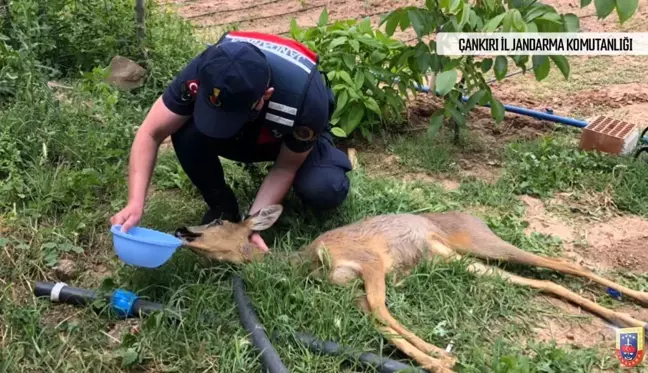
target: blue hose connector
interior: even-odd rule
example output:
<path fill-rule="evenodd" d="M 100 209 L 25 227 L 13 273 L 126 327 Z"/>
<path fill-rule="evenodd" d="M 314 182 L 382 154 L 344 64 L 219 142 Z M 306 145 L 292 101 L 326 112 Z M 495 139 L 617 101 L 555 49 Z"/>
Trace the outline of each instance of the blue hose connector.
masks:
<path fill-rule="evenodd" d="M 613 298 L 620 300 L 622 295 L 621 292 L 620 292 L 616 290 L 611 288 L 607 288 L 607 293 Z"/>
<path fill-rule="evenodd" d="M 113 291 L 111 301 L 113 310 L 117 313 L 118 316 L 126 318 L 132 316 L 133 304 L 138 300 L 138 296 L 134 293 L 126 290 L 121 289 L 117 289 Z"/>

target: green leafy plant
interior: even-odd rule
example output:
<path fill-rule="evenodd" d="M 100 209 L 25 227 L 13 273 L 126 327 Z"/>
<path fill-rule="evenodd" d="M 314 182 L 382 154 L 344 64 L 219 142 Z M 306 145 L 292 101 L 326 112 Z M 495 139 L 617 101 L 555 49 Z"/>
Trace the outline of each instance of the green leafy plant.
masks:
<path fill-rule="evenodd" d="M 4 102 L 16 96 L 19 90 L 24 89 L 26 81 L 30 80 L 30 69 L 32 60 L 26 56 L 26 52 L 25 48 L 16 50 L 9 43 L 9 38 L 0 32 L 0 105 L 4 104 Z"/>
<path fill-rule="evenodd" d="M 48 67 L 51 76 L 56 77 L 75 72 L 79 69 L 88 70 L 99 64 L 106 64 L 117 52 L 126 55 L 136 55 L 135 26 L 133 5 L 130 0 L 105 1 L 101 0 L 90 0 L 81 2 L 65 0 L 52 0 L 44 2 L 29 0 L 12 3 L 10 8 L 12 20 L 10 34 L 15 47 L 20 44 L 28 45 L 41 64 Z M 133 22 L 124 22 L 123 19 L 133 19 Z"/>
<path fill-rule="evenodd" d="M 128 0 L 109 2 L 94 0 L 81 3 L 70 0 L 55 0 L 47 2 L 25 1 L 11 3 L 11 22 L 0 35 L 0 119 L 2 126 L 0 136 L 0 210 L 7 211 L 17 208 L 26 208 L 34 216 L 53 215 L 68 212 L 70 208 L 92 206 L 105 200 L 109 190 L 121 185 L 123 174 L 122 168 L 134 135 L 134 125 L 141 123 L 146 110 L 178 71 L 199 52 L 201 46 L 191 31 L 191 25 L 175 13 L 158 7 L 151 1 L 147 2 L 147 39 L 144 47 L 148 53 L 146 82 L 143 88 L 132 92 L 120 91 L 104 81 L 108 62 L 117 54 L 138 60 L 139 52 L 132 42 L 135 32 L 132 2 Z M 55 87 L 46 85 L 52 79 L 68 80 Z M 96 14 L 111 13 L 100 25 Z"/>
<path fill-rule="evenodd" d="M 70 243 L 65 243 L 47 242 L 40 246 L 42 251 L 43 251 L 45 264 L 50 267 L 54 267 L 58 262 L 60 253 L 64 253 L 73 252 L 79 254 L 84 252 L 83 248 L 77 246 Z"/>
<path fill-rule="evenodd" d="M 462 56 L 454 58 L 436 53 L 436 41 L 425 43 L 423 38 L 439 32 L 578 32 L 580 28 L 578 17 L 574 13 L 560 14 L 553 7 L 534 0 L 483 0 L 472 2 L 464 0 L 426 0 L 424 7 L 412 6 L 401 7 L 391 12 L 381 20 L 387 36 L 392 36 L 397 29 L 404 31 L 411 27 L 415 31 L 418 42 L 415 46 L 408 47 L 411 54 L 416 56 L 418 70 L 435 75 L 433 88 L 444 100 L 444 106 L 433 113 L 430 123 L 430 132 L 435 133 L 447 118 L 455 122 L 455 140 L 458 140 L 459 129 L 465 125 L 465 115 L 476 105 L 489 105 L 492 116 L 498 124 L 503 120 L 505 111 L 502 103 L 493 94 L 483 76 L 492 70 L 497 80 L 502 80 L 508 72 L 509 59 L 526 73 L 528 69 L 532 70 L 537 81 L 547 78 L 553 64 L 557 67 L 567 80 L 570 73 L 569 61 L 563 56 L 556 55 L 512 56 L 499 55 L 494 58 L 477 58 L 473 56 Z M 594 3 L 599 19 L 605 18 L 616 8 L 621 22 L 627 21 L 636 11 L 637 1 L 596 0 Z M 581 0 L 581 7 L 588 6 L 592 0 Z M 415 81 L 420 81 L 420 77 L 414 76 Z"/>
<path fill-rule="evenodd" d="M 330 81 L 336 101 L 336 108 L 332 116 L 333 134 L 339 137 L 349 136 L 357 127 L 365 138 L 371 138 L 371 132 L 379 124 L 400 122 L 405 100 L 407 96 L 406 84 L 412 81 L 414 75 L 409 66 L 409 61 L 413 59 L 405 53 L 407 47 L 400 41 L 387 36 L 381 31 L 373 29 L 369 17 L 360 21 L 354 20 L 337 21 L 327 26 L 328 14 L 326 8 L 321 13 L 317 27 L 299 28 L 294 18 L 291 22 L 291 36 L 319 54 L 322 70 Z"/>
<path fill-rule="evenodd" d="M 73 77 L 96 68 L 107 66 L 114 56 L 119 55 L 130 58 L 147 69 L 145 87 L 157 91 L 143 96 L 146 105 L 156 98 L 177 72 L 204 47 L 194 35 L 191 24 L 172 11 L 159 6 L 150 0 L 146 1 L 146 38 L 141 46 L 137 46 L 134 12 L 134 2 L 130 0 L 107 1 L 103 0 L 74 1 L 70 0 L 55 0 L 47 1 L 26 0 L 12 3 L 10 8 L 11 23 L 0 30 L 0 100 L 5 96 L 15 96 L 18 89 L 23 89 L 26 80 L 53 79 L 63 79 Z M 45 77 L 32 77 L 35 72 Z"/>

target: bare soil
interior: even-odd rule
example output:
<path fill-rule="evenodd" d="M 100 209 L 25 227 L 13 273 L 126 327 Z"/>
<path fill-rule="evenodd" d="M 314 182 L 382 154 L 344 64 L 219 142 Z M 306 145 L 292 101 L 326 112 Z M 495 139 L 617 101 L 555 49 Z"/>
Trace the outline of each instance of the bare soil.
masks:
<path fill-rule="evenodd" d="M 404 171 L 400 164 L 400 156 L 392 154 L 386 155 L 378 153 L 373 153 L 369 152 L 362 155 L 365 161 L 362 167 L 369 173 L 375 176 L 397 178 L 406 182 L 413 181 L 419 181 L 432 183 L 440 185 L 444 189 L 449 191 L 458 189 L 461 185 L 458 181 L 438 176 L 426 171 Z"/>
<path fill-rule="evenodd" d="M 545 342 L 555 341 L 558 345 L 573 345 L 586 348 L 597 346 L 613 351 L 616 337 L 614 328 L 611 325 L 596 317 L 592 317 L 578 307 L 557 298 L 541 296 L 542 301 L 563 311 L 564 317 L 560 318 L 554 317 L 546 317 L 541 324 L 534 329 L 535 334 L 538 339 Z"/>
<path fill-rule="evenodd" d="M 525 220 L 530 223 L 525 233 L 539 232 L 556 236 L 563 240 L 564 251 L 563 256 L 587 269 L 600 273 L 611 270 L 642 273 L 648 260 L 648 221 L 635 216 L 613 216 L 594 224 L 589 220 L 568 219 L 549 211 L 541 200 L 527 196 L 519 197 L 527 206 Z M 565 312 L 561 317 L 554 316 L 546 317 L 534 330 L 536 337 L 545 341 L 553 340 L 560 344 L 569 344 L 582 347 L 600 346 L 614 349 L 616 332 L 614 327 L 600 319 L 565 301 L 553 297 L 539 296 L 543 301 Z M 648 320 L 648 310 L 628 304 L 620 307 L 616 311 L 628 313 L 640 320 Z M 593 293 L 579 294 L 595 302 Z M 585 241 L 584 245 L 578 242 Z"/>
<path fill-rule="evenodd" d="M 492 85 L 495 93 L 504 101 L 514 105 L 520 104 L 532 109 L 552 108 L 559 115 L 573 116 L 574 112 L 587 113 L 594 114 L 593 108 L 597 110 L 596 115 L 605 115 L 601 110 L 617 109 L 640 103 L 645 103 L 648 98 L 648 84 L 645 83 L 648 72 L 643 68 L 648 61 L 648 56 L 611 56 L 607 57 L 569 56 L 572 69 L 569 81 L 565 81 L 560 74 L 552 74 L 544 83 L 537 83 L 532 74 L 518 75 Z M 551 5 L 561 12 L 572 12 L 581 17 L 580 26 L 582 32 L 648 32 L 648 0 L 639 0 L 639 8 L 631 21 L 620 27 L 616 13 L 603 20 L 597 20 L 593 5 L 581 10 L 578 0 L 547 0 L 543 2 Z M 644 118 L 636 123 L 642 127 L 647 125 Z"/>
<path fill-rule="evenodd" d="M 599 270 L 618 270 L 642 272 L 648 259 L 648 221 L 640 217 L 629 215 L 619 215 L 606 218 L 596 223 L 586 219 L 572 219 L 547 211 L 545 204 L 541 200 L 528 196 L 519 197 L 527 206 L 525 220 L 530 223 L 525 233 L 529 234 L 535 232 L 558 236 L 563 242 L 565 251 L 577 254 L 585 263 L 595 267 Z"/>
<path fill-rule="evenodd" d="M 525 195 L 519 198 L 527 205 L 525 220 L 528 221 L 529 225 L 525 231 L 526 234 L 530 234 L 534 232 L 557 236 L 568 246 L 574 241 L 575 237 L 574 227 L 570 224 L 560 219 L 547 211 L 544 204 L 541 200 Z"/>
<path fill-rule="evenodd" d="M 582 251 L 583 255 L 598 263 L 604 269 L 622 269 L 630 271 L 644 272 L 646 263 L 648 263 L 648 221 L 634 216 L 620 216 L 582 229 L 585 233 L 589 247 Z"/>
<path fill-rule="evenodd" d="M 230 0 L 199 0 L 197 1 L 172 1 L 166 2 L 181 15 L 188 18 L 196 25 L 202 29 L 212 29 L 216 32 L 220 32 L 230 25 L 235 26 L 242 30 L 253 30 L 261 32 L 280 34 L 288 34 L 290 26 L 290 21 L 294 17 L 299 26 L 314 26 L 318 21 L 321 12 L 326 6 L 330 22 L 351 17 L 356 18 L 370 17 L 374 24 L 378 22 L 380 15 L 398 7 L 418 4 L 414 1 L 393 0 L 387 1 L 372 0 L 358 1 L 328 0 L 263 0 L 259 2 Z M 398 33 L 406 40 L 413 37 L 414 33 L 410 31 Z"/>
<path fill-rule="evenodd" d="M 132 318 L 125 320 L 117 320 L 109 324 L 106 331 L 103 331 L 104 335 L 107 337 L 109 346 L 114 348 L 118 347 L 121 343 L 122 338 L 127 334 L 133 334 L 135 335 L 139 333 L 142 321 L 141 319 Z"/>

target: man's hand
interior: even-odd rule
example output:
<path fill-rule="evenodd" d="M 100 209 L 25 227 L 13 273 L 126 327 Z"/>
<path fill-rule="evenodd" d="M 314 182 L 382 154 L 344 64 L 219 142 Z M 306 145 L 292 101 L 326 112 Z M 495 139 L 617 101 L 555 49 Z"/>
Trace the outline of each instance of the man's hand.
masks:
<path fill-rule="evenodd" d="M 143 205 L 129 203 L 126 207 L 110 218 L 111 225 L 122 225 L 121 232 L 128 232 L 133 226 L 137 225 L 142 217 L 143 213 Z"/>
<path fill-rule="evenodd" d="M 268 247 L 261 236 L 257 231 L 250 236 L 250 242 L 261 249 L 266 252 L 270 252 Z"/>
<path fill-rule="evenodd" d="M 254 202 L 249 212 L 252 215 L 263 207 L 268 205 L 281 203 L 282 200 L 291 186 L 297 171 L 308 155 L 310 151 L 299 153 L 291 152 L 284 143 L 274 166 L 264 180 L 258 191 Z M 268 247 L 259 233 L 253 233 L 250 237 L 250 242 L 265 251 L 269 251 Z"/>

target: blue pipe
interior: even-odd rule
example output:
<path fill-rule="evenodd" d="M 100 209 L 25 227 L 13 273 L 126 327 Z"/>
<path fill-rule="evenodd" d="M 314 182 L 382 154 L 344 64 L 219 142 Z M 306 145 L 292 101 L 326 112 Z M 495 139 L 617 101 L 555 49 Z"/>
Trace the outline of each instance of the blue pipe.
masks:
<path fill-rule="evenodd" d="M 530 116 L 539 119 L 569 125 L 574 127 L 583 128 L 588 125 L 588 121 L 579 120 L 572 118 L 560 116 L 549 113 L 532 110 L 510 105 L 503 105 L 505 110 L 509 112 Z M 430 87 L 426 85 L 419 86 L 417 83 L 413 83 L 417 91 L 429 94 L 430 92 Z M 645 136 L 640 139 L 641 142 L 648 144 L 648 136 Z M 462 96 L 462 101 L 466 102 L 470 98 L 466 96 Z M 439 91 L 435 92 L 439 97 Z M 487 104 L 482 106 L 491 107 Z"/>

